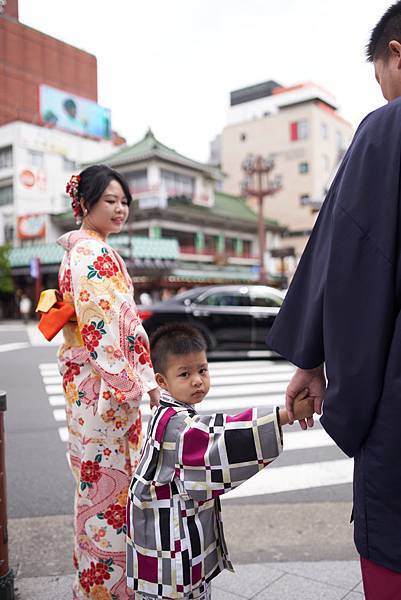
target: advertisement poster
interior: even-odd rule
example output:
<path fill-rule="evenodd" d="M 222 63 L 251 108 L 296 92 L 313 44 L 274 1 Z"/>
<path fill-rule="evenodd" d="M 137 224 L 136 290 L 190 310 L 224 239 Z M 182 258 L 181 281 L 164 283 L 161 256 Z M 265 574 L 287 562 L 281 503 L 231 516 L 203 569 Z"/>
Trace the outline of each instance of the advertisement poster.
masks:
<path fill-rule="evenodd" d="M 43 124 L 51 127 L 55 127 L 73 133 L 98 138 L 111 139 L 111 111 L 101 106 L 94 102 L 55 88 L 43 84 L 39 86 L 40 109 L 40 113 Z"/>

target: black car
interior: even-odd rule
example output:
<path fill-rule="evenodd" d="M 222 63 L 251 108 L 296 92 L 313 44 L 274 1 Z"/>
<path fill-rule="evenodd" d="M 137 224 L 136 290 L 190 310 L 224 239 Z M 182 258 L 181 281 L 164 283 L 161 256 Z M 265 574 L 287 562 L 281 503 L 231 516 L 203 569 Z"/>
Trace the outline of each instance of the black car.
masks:
<path fill-rule="evenodd" d="M 227 356 L 270 356 L 274 355 L 266 346 L 266 336 L 284 299 L 284 294 L 277 289 L 261 285 L 215 285 L 217 286 L 198 287 L 180 294 L 169 300 L 150 305 L 138 305 L 138 311 L 149 336 L 160 326 L 169 322 L 185 322 L 198 328 L 203 334 L 207 343 L 209 358 Z"/>

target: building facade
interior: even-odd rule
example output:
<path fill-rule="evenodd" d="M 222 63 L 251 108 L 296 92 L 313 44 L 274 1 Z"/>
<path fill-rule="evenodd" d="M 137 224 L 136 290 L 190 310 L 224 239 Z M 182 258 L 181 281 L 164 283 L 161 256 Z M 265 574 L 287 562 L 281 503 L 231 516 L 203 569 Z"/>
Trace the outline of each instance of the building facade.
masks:
<path fill-rule="evenodd" d="M 215 163 L 219 162 L 225 177 L 223 181 L 223 191 L 233 194 L 239 194 L 244 181 L 243 160 L 250 154 L 273 158 L 275 163 L 274 176 L 281 184 L 281 190 L 265 201 L 265 213 L 267 217 L 287 225 L 289 239 L 282 239 L 283 246 L 293 246 L 298 257 L 302 252 L 316 218 L 316 208 L 322 202 L 328 183 L 351 140 L 353 133 L 351 125 L 341 117 L 334 97 L 318 86 L 308 83 L 286 88 L 273 81 L 269 81 L 232 92 L 227 124 L 218 139 L 213 141 L 211 148 Z"/>
<path fill-rule="evenodd" d="M 160 290 L 164 288 L 178 289 L 203 284 L 244 282 L 258 282 L 259 265 L 257 217 L 240 196 L 216 191 L 216 183 L 221 177 L 219 170 L 207 164 L 200 163 L 182 155 L 161 143 L 149 129 L 143 139 L 108 156 L 102 157 L 100 161 L 116 169 L 123 174 L 128 181 L 133 198 L 129 222 L 124 233 L 113 241 L 132 265 L 131 271 L 138 289 Z M 276 222 L 266 221 L 267 254 L 266 259 L 269 281 L 273 285 L 283 285 L 282 262 L 272 257 L 271 251 L 280 246 L 280 238 L 285 228 Z M 169 241 L 176 243 L 176 253 L 173 264 L 171 254 L 168 264 L 160 261 L 156 264 L 150 255 L 148 262 L 131 251 L 133 243 L 139 244 L 146 239 L 162 245 Z M 58 227 L 60 233 L 72 227 L 71 213 L 53 216 L 53 225 Z"/>

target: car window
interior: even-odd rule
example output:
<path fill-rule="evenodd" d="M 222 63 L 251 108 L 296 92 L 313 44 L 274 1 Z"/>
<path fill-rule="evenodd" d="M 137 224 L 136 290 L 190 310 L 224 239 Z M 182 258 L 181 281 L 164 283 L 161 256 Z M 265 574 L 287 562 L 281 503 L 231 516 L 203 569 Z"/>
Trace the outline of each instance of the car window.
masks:
<path fill-rule="evenodd" d="M 226 292 L 217 292 L 211 293 L 204 297 L 198 304 L 212 306 L 245 307 L 250 306 L 250 301 L 248 293 L 242 293 L 234 291 L 230 292 L 224 291 Z"/>
<path fill-rule="evenodd" d="M 257 307 L 281 307 L 283 300 L 280 296 L 267 291 L 262 289 L 251 289 L 250 294 L 251 305 Z"/>

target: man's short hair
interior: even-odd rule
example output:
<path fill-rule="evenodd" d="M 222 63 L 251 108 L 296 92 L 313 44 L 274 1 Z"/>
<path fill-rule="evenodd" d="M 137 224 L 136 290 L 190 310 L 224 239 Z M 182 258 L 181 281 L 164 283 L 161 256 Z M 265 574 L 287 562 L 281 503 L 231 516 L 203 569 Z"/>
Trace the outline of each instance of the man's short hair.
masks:
<path fill-rule="evenodd" d="M 199 330 L 194 327 L 185 324 L 177 323 L 169 323 L 158 328 L 150 338 L 151 358 L 155 372 L 165 374 L 168 358 L 171 355 L 180 356 L 195 352 L 201 352 L 206 351 L 207 347 L 205 339 Z"/>
<path fill-rule="evenodd" d="M 401 0 L 395 3 L 386 11 L 372 31 L 370 39 L 366 49 L 367 61 L 372 62 L 378 59 L 386 60 L 388 56 L 388 44 L 392 39 L 401 43 Z"/>

